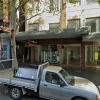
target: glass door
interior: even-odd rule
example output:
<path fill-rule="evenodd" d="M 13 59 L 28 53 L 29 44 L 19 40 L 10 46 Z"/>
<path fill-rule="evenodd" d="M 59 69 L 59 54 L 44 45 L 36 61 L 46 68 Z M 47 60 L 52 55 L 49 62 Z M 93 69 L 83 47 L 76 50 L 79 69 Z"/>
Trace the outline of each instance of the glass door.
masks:
<path fill-rule="evenodd" d="M 62 45 L 62 50 L 61 59 L 62 57 L 61 61 L 62 65 L 66 65 L 67 67 L 67 50 L 68 52 L 67 47 L 65 44 L 63 47 Z"/>

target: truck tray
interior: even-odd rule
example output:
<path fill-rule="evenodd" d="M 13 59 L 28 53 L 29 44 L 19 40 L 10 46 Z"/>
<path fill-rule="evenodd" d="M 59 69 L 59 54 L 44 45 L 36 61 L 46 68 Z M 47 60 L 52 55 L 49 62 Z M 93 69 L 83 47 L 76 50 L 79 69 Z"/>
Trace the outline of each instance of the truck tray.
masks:
<path fill-rule="evenodd" d="M 5 76 L 9 76 L 9 77 L 13 76 L 14 72 L 13 74 L 13 69 L 11 68 L 3 70 L 0 71 L 0 75 Z"/>

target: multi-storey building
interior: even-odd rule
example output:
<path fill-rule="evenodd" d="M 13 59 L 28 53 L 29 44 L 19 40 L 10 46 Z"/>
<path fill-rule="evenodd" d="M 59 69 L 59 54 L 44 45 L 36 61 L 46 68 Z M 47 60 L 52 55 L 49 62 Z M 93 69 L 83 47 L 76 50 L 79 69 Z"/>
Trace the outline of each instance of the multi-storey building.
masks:
<path fill-rule="evenodd" d="M 9 16 L 8 9 L 7 4 L 6 6 L 3 2 L 5 1 L 1 0 L 0 1 L 0 61 L 4 60 L 3 61 L 5 60 L 6 62 L 3 62 L 4 65 L 1 64 L 0 66 L 0 70 L 4 68 L 5 67 L 6 68 L 10 66 L 11 68 L 11 61 L 7 61 L 8 60 L 10 59 L 10 39 L 8 35 L 7 34 L 12 31 L 9 29 L 10 22 L 9 20 Z"/>
<path fill-rule="evenodd" d="M 26 49 L 28 55 L 30 54 L 31 58 L 31 62 L 38 63 L 49 61 L 52 64 L 56 64 L 68 66 L 77 67 L 87 68 L 87 67 L 91 68 L 95 68 L 98 66 L 100 66 L 100 51 L 99 40 L 86 39 L 85 36 L 90 36 L 94 34 L 100 33 L 100 6 L 97 1 L 99 0 L 80 0 L 75 4 L 70 3 L 70 0 L 69 1 L 63 0 L 54 0 L 54 2 L 56 2 L 56 6 L 55 3 L 49 3 L 51 5 L 45 5 L 46 9 L 44 12 L 26 22 L 26 32 L 23 32 L 24 35 L 22 35 L 16 36 L 18 37 L 17 40 L 24 40 L 25 42 L 25 46 L 29 48 L 28 51 Z M 35 9 L 35 11 L 39 12 L 39 9 Z M 37 5 L 39 6 L 38 2 Z M 36 8 L 38 7 L 33 6 Z M 45 6 L 43 5 L 42 5 L 43 7 Z M 40 0 L 42 1 L 44 0 Z M 49 10 L 49 14 L 48 12 Z"/>

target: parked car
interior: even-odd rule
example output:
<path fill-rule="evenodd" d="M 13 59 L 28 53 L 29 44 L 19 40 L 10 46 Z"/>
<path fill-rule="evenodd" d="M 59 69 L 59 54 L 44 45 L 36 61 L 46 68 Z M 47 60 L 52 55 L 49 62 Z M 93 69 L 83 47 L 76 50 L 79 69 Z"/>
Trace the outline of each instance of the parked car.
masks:
<path fill-rule="evenodd" d="M 24 95 L 28 93 L 39 96 L 39 97 L 48 99 L 57 100 L 99 100 L 100 96 L 99 97 L 99 92 L 97 88 L 93 83 L 88 80 L 87 79 L 74 76 L 70 76 L 65 70 L 60 67 L 56 66 L 52 66 L 47 63 L 46 63 L 38 66 L 38 69 L 30 68 L 19 68 L 17 72 L 16 70 L 16 75 L 13 77 L 9 77 L 2 75 L 0 75 L 0 83 L 4 84 L 4 85 L 8 86 L 10 94 L 13 99 L 18 100 Z"/>

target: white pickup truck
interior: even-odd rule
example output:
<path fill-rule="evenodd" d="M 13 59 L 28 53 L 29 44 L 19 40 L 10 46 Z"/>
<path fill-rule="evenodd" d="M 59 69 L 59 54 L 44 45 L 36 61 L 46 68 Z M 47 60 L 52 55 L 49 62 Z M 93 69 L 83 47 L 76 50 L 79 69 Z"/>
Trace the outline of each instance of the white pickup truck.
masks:
<path fill-rule="evenodd" d="M 86 79 L 78 77 L 72 76 L 69 75 L 65 70 L 60 67 L 54 66 L 50 66 L 49 63 L 44 63 L 46 64 L 39 65 L 38 69 L 30 68 L 19 68 L 14 76 L 10 76 L 10 75 L 12 72 L 12 70 L 10 69 L 3 72 L 0 72 L 0 83 L 5 85 L 8 86 L 11 97 L 16 100 L 19 100 L 22 96 L 23 95 L 27 94 L 27 93 L 39 96 L 39 97 L 48 99 L 57 100 L 99 100 L 99 92 L 97 88 L 93 83 Z M 6 73 L 9 72 L 8 74 Z"/>

